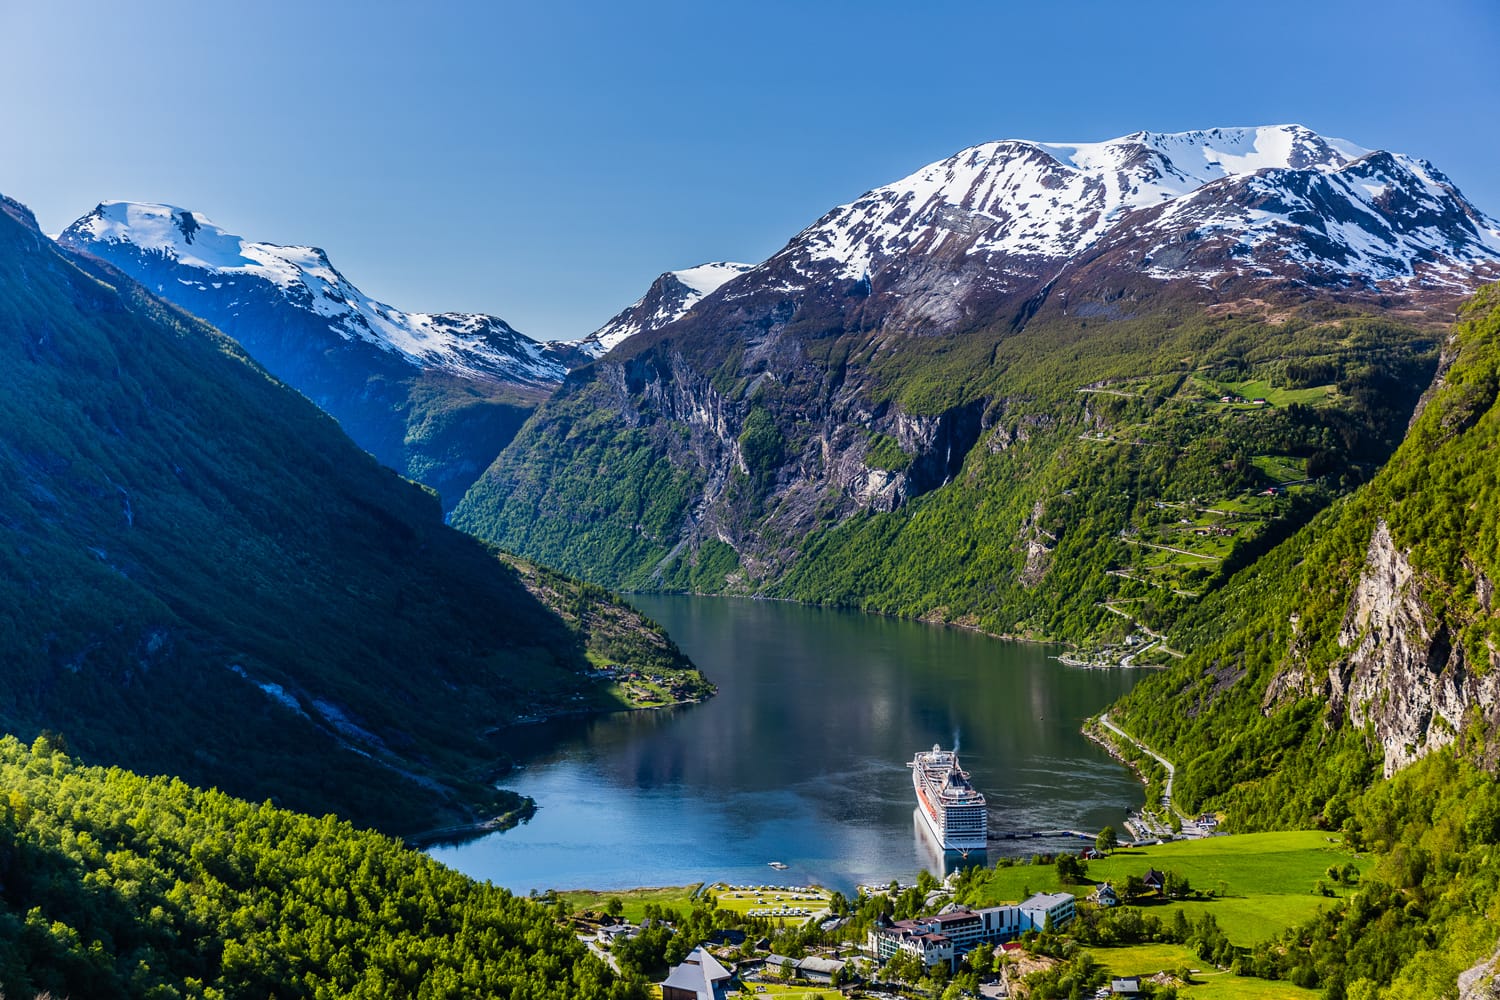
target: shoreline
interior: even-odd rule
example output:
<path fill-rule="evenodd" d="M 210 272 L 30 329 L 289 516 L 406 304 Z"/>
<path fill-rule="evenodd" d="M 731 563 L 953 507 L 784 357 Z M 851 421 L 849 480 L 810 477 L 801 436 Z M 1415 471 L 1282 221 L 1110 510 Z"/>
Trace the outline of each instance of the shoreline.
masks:
<path fill-rule="evenodd" d="M 993 632 L 976 625 L 930 618 L 914 617 L 834 603 L 816 603 L 789 598 L 758 594 L 731 594 L 690 591 L 663 591 L 622 591 L 620 596 L 683 597 L 759 601 L 790 604 L 802 607 L 853 613 L 898 621 L 919 623 L 930 626 L 959 629 L 1002 641 L 1041 645 L 1063 646 L 1077 649 L 1077 645 L 1067 640 Z"/>
<path fill-rule="evenodd" d="M 1106 662 L 1080 659 L 1074 655 L 1082 648 L 1078 644 L 1069 640 L 995 632 L 974 624 L 923 617 L 914 617 L 832 603 L 813 603 L 792 598 L 755 594 L 732 594 L 661 590 L 663 591 L 623 591 L 620 596 L 683 597 L 759 601 L 792 604 L 802 607 L 847 612 L 938 627 L 959 629 L 1000 641 L 1066 647 L 1067 652 L 1047 657 L 1070 667 L 1089 669 L 1125 669 L 1166 670 L 1170 664 L 1142 664 L 1124 661 L 1134 659 L 1134 654 L 1128 654 L 1121 662 Z M 1143 646 L 1137 653 L 1146 651 Z M 1174 651 L 1173 656 L 1182 656 Z"/>
<path fill-rule="evenodd" d="M 1084 669 L 1162 670 L 1167 669 L 1167 665 L 1159 664 L 1147 664 L 1119 662 L 1109 662 L 1077 659 L 1069 654 L 1062 654 L 1051 658 L 1067 666 Z"/>
<path fill-rule="evenodd" d="M 399 837 L 410 846 L 423 851 L 433 847 L 458 846 L 494 833 L 502 833 L 529 821 L 540 808 L 534 799 L 524 795 L 524 804 L 506 813 L 471 822 L 426 830 Z M 649 712 L 705 703 L 709 698 L 676 701 L 657 705 L 649 705 L 567 709 L 544 715 L 524 717 L 492 728 L 486 734 L 493 734 L 523 726 L 538 725 L 556 720 L 639 712 Z M 512 763 L 493 784 L 494 789 L 503 790 L 503 778 L 524 766 Z"/>
<path fill-rule="evenodd" d="M 1067 667 L 1090 670 L 1164 670 L 1167 665 L 1101 661 L 1079 658 L 1077 646 L 1068 642 L 1031 636 L 996 633 L 971 624 L 911 617 L 830 604 L 816 604 L 783 597 L 737 594 L 711 594 L 683 591 L 633 591 L 620 594 L 628 600 L 632 596 L 711 598 L 785 603 L 805 607 L 847 612 L 927 625 L 954 628 L 1001 641 L 1065 647 L 1065 651 L 1046 657 Z M 526 796 L 524 805 L 501 815 L 419 832 L 401 838 L 420 851 L 436 847 L 456 847 L 495 833 L 502 833 L 529 821 L 539 809 L 536 801 Z M 556 721 L 626 713 L 659 711 L 706 703 L 716 691 L 706 697 L 649 705 L 628 705 L 565 708 L 552 712 L 524 716 L 493 727 L 490 734 Z M 1106 749 L 1146 784 L 1138 769 L 1087 727 L 1081 727 L 1082 735 Z M 513 764 L 492 785 L 497 789 L 504 789 L 504 777 L 525 765 Z"/>

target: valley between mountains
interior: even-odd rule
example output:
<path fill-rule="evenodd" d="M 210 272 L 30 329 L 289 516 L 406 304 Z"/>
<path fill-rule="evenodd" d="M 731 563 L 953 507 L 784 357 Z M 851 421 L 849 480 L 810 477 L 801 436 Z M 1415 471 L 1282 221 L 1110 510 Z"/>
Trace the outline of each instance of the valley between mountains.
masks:
<path fill-rule="evenodd" d="M 1108 714 L 1175 764 L 1175 804 L 1237 830 L 1316 829 L 1362 855 L 1363 888 L 1269 944 L 1211 946 L 1237 974 L 1348 997 L 1456 995 L 1459 974 L 1494 952 L 1500 916 L 1500 616 L 1500 505 L 1494 436 L 1500 432 L 1500 226 L 1429 162 L 1283 125 L 1130 135 L 1098 143 L 991 142 L 969 148 L 828 211 L 766 260 L 672 270 L 595 333 L 541 344 L 494 315 L 407 312 L 365 296 L 319 249 L 257 242 L 172 205 L 104 201 L 51 240 L 18 201 L 0 205 L 0 395 L 5 649 L 0 766 L 11 799 L 0 816 L 0 986 L 83 995 L 423 995 L 428 983 L 509 996 L 645 996 L 639 968 L 612 973 L 523 901 L 438 871 L 372 834 L 279 811 L 326 812 L 397 835 L 516 821 L 529 805 L 494 786 L 505 769 L 497 734 L 540 717 L 702 701 L 713 685 L 620 591 L 741 595 L 822 604 L 1071 645 L 1082 662 L 1156 667 Z M 357 935 L 336 932 L 326 898 L 290 959 L 250 928 L 269 896 L 300 893 L 278 840 L 380 861 L 353 880 L 364 921 L 381 914 L 383 957 L 366 965 Z M 134 890 L 89 894 L 126 870 L 110 850 L 150 858 L 148 921 L 130 917 Z M 198 835 L 152 841 L 123 816 L 131 796 Z M 73 764 L 67 747 L 88 763 L 172 776 L 228 795 Z M 437 915 L 471 905 L 485 920 L 451 927 Z M 424 948 L 435 937 L 464 942 L 452 955 Z"/>

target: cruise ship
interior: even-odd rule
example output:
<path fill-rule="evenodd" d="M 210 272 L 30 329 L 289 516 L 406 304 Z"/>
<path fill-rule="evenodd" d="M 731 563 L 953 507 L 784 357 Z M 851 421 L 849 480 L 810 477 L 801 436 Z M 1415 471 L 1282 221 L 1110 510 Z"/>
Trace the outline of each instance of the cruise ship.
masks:
<path fill-rule="evenodd" d="M 959 851 L 984 850 L 987 846 L 987 807 L 985 797 L 971 785 L 968 773 L 960 768 L 956 751 L 944 751 L 936 743 L 930 752 L 918 752 L 908 765 L 912 770 L 913 782 L 920 813 L 936 841 L 944 851 Z"/>

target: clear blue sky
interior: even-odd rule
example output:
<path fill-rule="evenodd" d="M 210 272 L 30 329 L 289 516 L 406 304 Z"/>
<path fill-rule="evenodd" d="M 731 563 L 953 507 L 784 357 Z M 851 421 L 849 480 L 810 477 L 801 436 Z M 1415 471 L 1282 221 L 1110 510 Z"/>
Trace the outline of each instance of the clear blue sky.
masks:
<path fill-rule="evenodd" d="M 540 339 L 581 337 L 640 294 L 658 272 L 716 259 L 760 261 L 828 209 L 966 146 L 991 139 L 1096 140 L 1132 132 L 1297 121 L 1326 134 L 1431 159 L 1486 212 L 1500 216 L 1500 4 L 1492 0 L 1262 0 L 1258 3 L 986 0 L 905 2 L 611 3 L 156 2 L 0 0 L 1 191 L 30 205 L 53 233 L 103 199 L 161 200 L 193 209 L 250 238 L 317 245 L 365 292 L 408 310 L 487 310 Z"/>

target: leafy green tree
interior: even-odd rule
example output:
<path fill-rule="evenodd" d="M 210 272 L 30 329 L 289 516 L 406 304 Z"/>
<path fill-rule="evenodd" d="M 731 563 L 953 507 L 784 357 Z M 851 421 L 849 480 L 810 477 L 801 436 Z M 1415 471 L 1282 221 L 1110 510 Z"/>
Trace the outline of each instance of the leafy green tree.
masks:
<path fill-rule="evenodd" d="M 1096 850 L 1103 854 L 1107 854 L 1119 848 L 1119 842 L 1116 829 L 1111 825 L 1107 825 L 1101 829 L 1096 838 L 1095 845 Z"/>
<path fill-rule="evenodd" d="M 1074 885 L 1086 875 L 1087 865 L 1076 856 L 1065 852 L 1058 855 L 1055 866 L 1059 880 L 1065 885 Z"/>
<path fill-rule="evenodd" d="M 1189 881 L 1186 877 L 1173 870 L 1169 870 L 1164 873 L 1163 895 L 1172 899 L 1185 899 L 1192 895 L 1193 890 Z"/>

